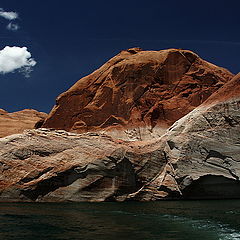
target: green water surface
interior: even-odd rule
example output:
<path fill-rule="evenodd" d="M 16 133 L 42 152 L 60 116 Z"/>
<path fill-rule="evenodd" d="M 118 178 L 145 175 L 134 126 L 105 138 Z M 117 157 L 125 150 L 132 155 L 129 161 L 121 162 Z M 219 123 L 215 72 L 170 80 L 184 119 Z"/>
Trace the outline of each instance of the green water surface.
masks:
<path fill-rule="evenodd" d="M 240 239 L 240 200 L 213 200 L 211 201 L 170 201 L 141 203 L 137 202 L 117 203 L 112 203 L 108 202 L 104 203 L 0 203 L 0 239 L 22 239 L 26 240 L 47 239 L 72 239 L 88 240 L 92 239 L 97 240 L 122 240 L 126 239 L 133 240 L 234 240 Z"/>

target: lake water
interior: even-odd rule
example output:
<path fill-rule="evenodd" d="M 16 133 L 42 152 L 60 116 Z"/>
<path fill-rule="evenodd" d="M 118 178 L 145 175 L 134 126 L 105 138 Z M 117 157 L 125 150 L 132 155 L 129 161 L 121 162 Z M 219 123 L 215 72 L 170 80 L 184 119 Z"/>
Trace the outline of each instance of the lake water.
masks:
<path fill-rule="evenodd" d="M 15 240 L 20 239 L 29 240 L 44 239 L 48 240 L 55 239 L 105 240 L 123 240 L 125 239 L 134 240 L 225 240 L 240 239 L 240 200 L 213 200 L 211 201 L 171 201 L 140 203 L 136 202 L 118 203 L 62 203 L 0 203 L 0 240 L 6 240 L 11 239 Z"/>

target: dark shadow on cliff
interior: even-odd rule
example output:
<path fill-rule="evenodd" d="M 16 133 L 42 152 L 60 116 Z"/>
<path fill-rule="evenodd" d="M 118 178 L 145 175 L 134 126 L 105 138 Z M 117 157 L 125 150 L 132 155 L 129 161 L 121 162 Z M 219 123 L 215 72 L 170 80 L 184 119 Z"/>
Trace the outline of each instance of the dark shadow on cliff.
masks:
<path fill-rule="evenodd" d="M 201 177 L 183 190 L 182 195 L 183 199 L 229 199 L 240 198 L 240 181 L 231 179 L 221 176 L 206 175 L 206 176 Z"/>

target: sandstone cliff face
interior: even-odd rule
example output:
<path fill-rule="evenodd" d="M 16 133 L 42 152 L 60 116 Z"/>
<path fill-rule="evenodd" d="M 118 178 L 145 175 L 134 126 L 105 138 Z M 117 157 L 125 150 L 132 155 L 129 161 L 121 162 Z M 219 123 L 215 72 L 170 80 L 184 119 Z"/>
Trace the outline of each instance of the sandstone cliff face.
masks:
<path fill-rule="evenodd" d="M 175 123 L 161 138 L 150 141 L 137 141 L 133 142 L 118 140 L 106 135 L 95 133 L 76 134 L 63 131 L 55 131 L 46 129 L 28 130 L 23 134 L 13 135 L 0 139 L 0 201 L 115 201 L 134 200 L 143 201 L 167 199 L 187 199 L 240 198 L 240 101 L 240 93 L 239 89 L 240 75 L 237 75 L 203 104 Z M 226 93 L 233 91 L 233 95 Z"/>
<path fill-rule="evenodd" d="M 10 113 L 9 113 L 2 109 L 0 109 L 0 137 L 4 137 L 12 134 L 21 133 L 26 129 L 33 129 L 38 121 L 43 121 L 47 116 L 47 114 L 31 109 L 25 109 L 21 111 Z"/>
<path fill-rule="evenodd" d="M 58 129 L 80 133 L 90 131 L 97 131 L 101 130 L 113 136 L 124 139 L 139 140 L 148 139 L 161 136 L 169 126 L 202 103 L 214 92 L 226 82 L 230 80 L 233 76 L 230 72 L 225 69 L 218 67 L 203 60 L 194 53 L 190 51 L 184 50 L 171 49 L 159 51 L 143 51 L 137 48 L 123 51 L 114 57 L 93 73 L 81 79 L 67 91 L 59 96 L 55 106 L 43 125 L 43 127 Z"/>

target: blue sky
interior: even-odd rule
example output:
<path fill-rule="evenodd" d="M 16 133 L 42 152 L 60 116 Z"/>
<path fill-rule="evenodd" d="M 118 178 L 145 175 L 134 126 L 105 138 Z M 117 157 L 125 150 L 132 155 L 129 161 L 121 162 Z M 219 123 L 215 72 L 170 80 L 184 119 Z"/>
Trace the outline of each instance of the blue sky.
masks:
<path fill-rule="evenodd" d="M 123 49 L 134 47 L 140 47 L 146 50 L 159 50 L 169 48 L 182 48 L 194 51 L 203 58 L 215 64 L 226 68 L 235 73 L 239 72 L 240 54 L 240 22 L 238 14 L 240 4 L 238 0 L 230 1 L 185 1 L 173 0 L 163 1 L 159 0 L 139 1 L 124 0 L 115 1 L 45 0 L 0 0 L 0 12 L 14 12 L 18 14 L 17 18 L 11 20 L 0 16 L 0 51 L 7 46 L 26 47 L 31 56 L 27 60 L 31 59 L 37 63 L 29 67 L 33 71 L 26 75 L 24 67 L 20 73 L 17 68 L 14 72 L 0 73 L 0 107 L 10 112 L 32 107 L 40 111 L 49 112 L 55 102 L 56 97 L 71 86 L 79 79 L 95 70 L 110 58 Z"/>

